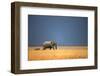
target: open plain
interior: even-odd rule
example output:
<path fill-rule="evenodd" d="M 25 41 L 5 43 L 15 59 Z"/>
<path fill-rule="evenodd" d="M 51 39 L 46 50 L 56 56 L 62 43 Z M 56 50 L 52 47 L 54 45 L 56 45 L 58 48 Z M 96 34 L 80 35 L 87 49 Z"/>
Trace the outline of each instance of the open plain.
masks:
<path fill-rule="evenodd" d="M 87 46 L 58 46 L 57 50 L 50 49 L 52 50 L 49 49 L 43 50 L 41 46 L 39 47 L 29 47 L 28 50 L 28 59 L 29 61 L 34 60 L 48 60 L 63 59 L 81 59 L 88 58 L 88 50 Z"/>

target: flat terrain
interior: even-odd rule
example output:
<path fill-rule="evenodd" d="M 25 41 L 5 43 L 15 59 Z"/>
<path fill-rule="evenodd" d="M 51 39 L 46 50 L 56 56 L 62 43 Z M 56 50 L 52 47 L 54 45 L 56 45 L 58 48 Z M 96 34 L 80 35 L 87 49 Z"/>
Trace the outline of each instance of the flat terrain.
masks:
<path fill-rule="evenodd" d="M 62 59 L 81 59 L 89 57 L 88 56 L 88 50 L 87 46 L 60 46 L 56 49 L 58 50 L 52 50 L 54 49 L 50 50 L 50 49 L 43 50 L 42 47 L 29 47 L 28 50 L 28 59 L 29 61 L 34 60 L 47 60 Z"/>

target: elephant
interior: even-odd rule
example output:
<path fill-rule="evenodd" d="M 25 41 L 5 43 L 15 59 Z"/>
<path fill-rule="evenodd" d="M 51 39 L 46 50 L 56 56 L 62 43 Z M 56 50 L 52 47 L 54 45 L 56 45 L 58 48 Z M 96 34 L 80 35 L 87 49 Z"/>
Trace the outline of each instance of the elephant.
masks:
<path fill-rule="evenodd" d="M 48 49 L 49 47 L 50 51 L 52 49 L 54 49 L 52 50 L 57 49 L 57 43 L 54 41 L 45 41 L 43 44 L 43 50 Z"/>

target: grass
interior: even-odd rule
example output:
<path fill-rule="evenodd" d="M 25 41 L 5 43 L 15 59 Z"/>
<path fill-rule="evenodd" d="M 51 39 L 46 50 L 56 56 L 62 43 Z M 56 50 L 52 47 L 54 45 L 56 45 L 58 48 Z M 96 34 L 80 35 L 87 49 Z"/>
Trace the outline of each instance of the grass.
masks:
<path fill-rule="evenodd" d="M 83 59 L 88 57 L 88 51 L 87 46 L 59 46 L 57 50 L 52 50 L 54 49 L 50 50 L 50 49 L 43 50 L 42 47 L 38 47 L 40 49 L 36 49 L 37 47 L 29 47 L 28 50 L 28 59 L 29 61 L 34 60 L 49 60 L 62 59 Z"/>

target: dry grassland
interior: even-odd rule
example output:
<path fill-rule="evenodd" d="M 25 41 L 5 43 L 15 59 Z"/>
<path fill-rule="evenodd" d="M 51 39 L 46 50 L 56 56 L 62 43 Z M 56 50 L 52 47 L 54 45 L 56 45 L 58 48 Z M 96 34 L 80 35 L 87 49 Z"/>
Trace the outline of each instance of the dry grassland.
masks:
<path fill-rule="evenodd" d="M 81 59 L 89 57 L 88 56 L 88 50 L 87 46 L 59 46 L 57 50 L 52 50 L 54 49 L 50 50 L 50 49 L 43 50 L 42 47 L 29 47 L 28 50 L 28 59 L 29 61 L 34 60 L 47 60 L 62 59 Z M 39 49 L 36 49 L 37 48 Z"/>

